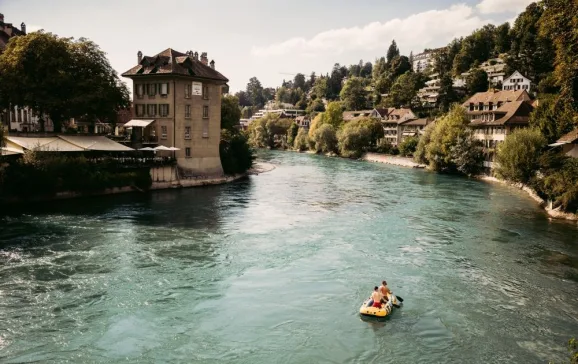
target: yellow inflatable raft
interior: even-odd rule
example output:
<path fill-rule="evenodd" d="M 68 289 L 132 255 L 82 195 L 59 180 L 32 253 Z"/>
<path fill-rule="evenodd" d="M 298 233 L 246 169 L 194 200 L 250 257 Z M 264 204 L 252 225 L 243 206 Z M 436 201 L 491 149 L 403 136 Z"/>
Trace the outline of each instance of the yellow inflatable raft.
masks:
<path fill-rule="evenodd" d="M 380 308 L 373 307 L 373 301 L 371 298 L 365 301 L 360 308 L 360 315 L 379 317 L 385 317 L 391 314 L 393 308 L 393 304 L 400 305 L 397 299 L 394 295 L 388 294 L 388 302 L 382 305 L 382 307 Z"/>

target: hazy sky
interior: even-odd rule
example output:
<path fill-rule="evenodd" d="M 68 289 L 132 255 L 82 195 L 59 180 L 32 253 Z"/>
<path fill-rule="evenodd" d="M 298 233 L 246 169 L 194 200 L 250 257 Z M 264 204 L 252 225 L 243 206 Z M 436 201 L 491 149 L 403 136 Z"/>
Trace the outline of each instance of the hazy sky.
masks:
<path fill-rule="evenodd" d="M 514 19 L 532 0 L 295 0 L 291 1 L 257 0 L 238 1 L 234 0 L 98 0 L 0 0 L 0 12 L 5 15 L 5 22 L 19 24 L 24 21 L 29 31 L 43 29 L 62 36 L 85 37 L 94 41 L 107 53 L 113 67 L 121 73 L 137 64 L 137 50 L 151 56 L 169 47 L 182 52 L 189 50 L 208 53 L 209 59 L 214 59 L 218 70 L 230 79 L 231 92 L 244 88 L 250 77 L 256 76 L 265 86 L 277 87 L 283 79 L 290 79 L 294 73 L 328 73 L 335 62 L 348 65 L 360 60 L 369 61 L 383 55 L 394 38 L 403 54 L 420 53 L 426 46 L 431 48 L 445 45 L 454 37 L 468 35 L 473 30 L 487 23 L 499 24 Z"/>

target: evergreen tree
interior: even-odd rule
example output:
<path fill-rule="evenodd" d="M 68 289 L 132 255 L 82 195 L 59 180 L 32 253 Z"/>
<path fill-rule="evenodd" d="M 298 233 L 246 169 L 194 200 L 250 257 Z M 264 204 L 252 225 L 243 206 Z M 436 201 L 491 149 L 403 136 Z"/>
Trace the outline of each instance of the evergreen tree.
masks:
<path fill-rule="evenodd" d="M 386 57 L 387 63 L 387 64 L 391 64 L 391 63 L 395 58 L 400 56 L 400 53 L 396 43 L 394 39 L 388 49 Z"/>

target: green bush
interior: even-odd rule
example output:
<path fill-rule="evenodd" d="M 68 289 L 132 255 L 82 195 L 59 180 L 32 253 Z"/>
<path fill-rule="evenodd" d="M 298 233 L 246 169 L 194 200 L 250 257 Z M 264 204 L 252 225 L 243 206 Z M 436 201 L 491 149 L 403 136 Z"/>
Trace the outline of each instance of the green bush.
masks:
<path fill-rule="evenodd" d="M 282 142 L 287 135 L 288 130 L 293 122 L 292 119 L 286 119 L 280 118 L 280 116 L 276 114 L 267 114 L 262 118 L 255 120 L 249 125 L 248 132 L 249 137 L 248 140 L 250 145 L 256 148 L 273 148 L 282 146 Z"/>
<path fill-rule="evenodd" d="M 303 129 L 305 128 L 300 128 L 295 139 L 294 144 L 294 149 L 300 151 L 305 151 L 309 149 L 310 147 L 310 142 L 307 130 Z"/>
<path fill-rule="evenodd" d="M 316 129 L 312 139 L 315 144 L 315 149 L 317 153 L 332 153 L 337 151 L 337 139 L 335 130 L 333 126 L 329 124 L 324 124 Z"/>
<path fill-rule="evenodd" d="M 553 208 L 560 208 L 565 211 L 576 213 L 578 212 L 578 159 L 568 157 L 559 152 L 552 151 L 541 156 L 539 160 L 540 170 L 540 174 L 532 179 L 531 184 L 541 197 L 552 201 Z"/>
<path fill-rule="evenodd" d="M 244 173 L 252 167 L 254 158 L 253 152 L 250 147 L 246 136 L 237 131 L 224 129 L 221 131 L 220 152 L 221 163 L 225 174 L 232 175 Z"/>
<path fill-rule="evenodd" d="M 338 144 L 340 153 L 342 157 L 351 158 L 358 158 L 369 148 L 371 139 L 371 131 L 366 126 L 352 123 L 348 123 L 338 132 Z"/>
<path fill-rule="evenodd" d="M 288 148 L 293 148 L 294 146 L 295 139 L 297 135 L 299 130 L 299 127 L 294 121 L 289 128 L 287 132 L 287 144 Z"/>
<path fill-rule="evenodd" d="M 515 182 L 528 183 L 535 173 L 538 168 L 538 161 L 546 145 L 546 140 L 539 130 L 535 129 L 517 129 L 506 138 L 504 142 L 499 145 L 497 150 L 496 157 L 497 166 L 495 172 L 500 178 Z"/>
<path fill-rule="evenodd" d="M 409 156 L 413 155 L 416 150 L 419 140 L 417 137 L 410 137 L 405 139 L 400 143 L 399 147 L 399 151 L 402 156 Z"/>

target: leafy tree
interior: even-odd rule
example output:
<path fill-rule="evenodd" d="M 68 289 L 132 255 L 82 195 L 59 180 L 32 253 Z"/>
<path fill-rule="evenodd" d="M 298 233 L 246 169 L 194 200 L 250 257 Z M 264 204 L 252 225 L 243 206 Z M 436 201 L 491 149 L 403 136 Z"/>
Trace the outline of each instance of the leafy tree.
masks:
<path fill-rule="evenodd" d="M 393 82 L 398 77 L 404 74 L 409 71 L 412 71 L 412 66 L 409 61 L 408 57 L 404 56 L 396 56 L 390 64 L 390 76 Z"/>
<path fill-rule="evenodd" d="M 221 162 L 225 174 L 231 175 L 243 173 L 250 169 L 253 165 L 254 157 L 253 152 L 249 146 L 247 138 L 240 132 L 233 130 L 222 129 L 221 133 L 220 146 L 220 154 Z"/>
<path fill-rule="evenodd" d="M 542 155 L 539 160 L 539 170 L 541 177 L 537 177 L 533 179 L 532 184 L 536 191 L 543 197 L 551 201 L 553 208 L 560 208 L 565 211 L 576 213 L 578 212 L 578 159 L 568 157 L 557 151 L 551 151 Z"/>
<path fill-rule="evenodd" d="M 325 113 L 320 113 L 315 116 L 311 122 L 308 134 L 310 139 L 313 140 L 315 134 L 318 128 L 320 128 L 325 122 Z"/>
<path fill-rule="evenodd" d="M 510 27 L 510 23 L 506 22 L 496 28 L 495 32 L 494 47 L 493 56 L 497 56 L 501 54 L 506 53 L 510 50 L 511 46 Z"/>
<path fill-rule="evenodd" d="M 221 98 L 221 129 L 232 130 L 239 126 L 239 122 L 241 117 L 241 110 L 239 105 L 239 101 L 237 97 L 232 95 L 223 95 Z"/>
<path fill-rule="evenodd" d="M 290 90 L 288 90 L 285 86 L 281 86 L 283 87 L 278 88 L 275 99 L 277 103 L 290 103 L 291 99 L 291 95 Z"/>
<path fill-rule="evenodd" d="M 294 121 L 290 126 L 287 132 L 287 143 L 290 148 L 293 148 L 295 140 L 299 130 L 299 127 Z"/>
<path fill-rule="evenodd" d="M 6 50 L 0 57 L 0 97 L 4 103 L 29 107 L 39 114 L 48 114 L 53 122 L 55 131 L 61 131 L 64 121 L 73 118 L 99 119 L 104 122 L 116 122 L 117 111 L 129 106 L 129 94 L 125 84 L 121 82 L 106 57 L 105 53 L 94 43 L 84 38 L 76 40 L 69 38 L 60 38 L 50 33 L 41 31 L 14 38 L 8 43 Z"/>
<path fill-rule="evenodd" d="M 416 137 L 408 137 L 401 142 L 399 146 L 399 151 L 402 156 L 409 156 L 414 154 L 417 148 L 418 142 L 420 140 Z"/>
<path fill-rule="evenodd" d="M 382 58 L 376 59 L 376 60 L 372 70 L 372 78 L 374 83 L 385 73 L 387 69 L 387 65 L 386 61 L 384 57 L 380 57 Z"/>
<path fill-rule="evenodd" d="M 249 99 L 249 95 L 244 91 L 240 91 L 235 94 L 235 96 L 238 98 L 240 106 L 245 107 L 252 106 L 251 104 L 251 100 Z"/>
<path fill-rule="evenodd" d="M 300 151 L 304 151 L 308 150 L 310 143 L 309 137 L 307 131 L 303 128 L 299 128 L 297 135 L 295 138 L 294 143 L 294 149 Z"/>
<path fill-rule="evenodd" d="M 242 118 L 247 119 L 251 118 L 253 113 L 251 108 L 247 106 L 246 106 L 242 108 L 241 114 Z"/>
<path fill-rule="evenodd" d="M 425 86 L 426 77 L 421 73 L 406 72 L 406 73 L 400 76 L 394 83 L 389 94 L 386 104 L 389 106 L 398 107 L 411 107 L 416 99 L 418 90 Z"/>
<path fill-rule="evenodd" d="M 340 127 L 343 122 L 343 111 L 342 106 L 340 102 L 330 102 L 327 106 L 326 112 L 323 115 L 324 123 L 332 125 L 336 130 Z"/>
<path fill-rule="evenodd" d="M 425 157 L 431 169 L 437 171 L 455 171 L 457 168 L 454 158 L 456 156 L 452 154 L 452 149 L 458 144 L 460 140 L 467 137 L 469 132 L 468 128 L 469 120 L 464 109 L 459 105 L 455 104 L 446 115 L 437 120 L 430 134 L 424 137 L 429 138 L 429 142 L 425 147 L 425 156 L 422 156 L 418 146 L 416 153 L 418 158 Z"/>
<path fill-rule="evenodd" d="M 316 129 L 312 138 L 315 144 L 315 150 L 319 153 L 334 153 L 337 149 L 337 140 L 335 128 L 329 124 L 323 124 L 317 129 Z"/>
<path fill-rule="evenodd" d="M 364 66 L 361 69 L 360 73 L 360 77 L 367 78 L 371 78 L 372 74 L 372 69 L 373 67 L 371 62 L 366 62 Z"/>
<path fill-rule="evenodd" d="M 466 37 L 461 43 L 461 47 L 459 52 L 455 57 L 453 65 L 453 72 L 456 76 L 466 71 L 476 63 L 474 62 L 484 62 L 492 56 L 495 46 L 495 37 L 496 27 L 493 25 L 487 25 L 475 31 L 471 35 Z"/>
<path fill-rule="evenodd" d="M 557 95 L 551 95 L 543 94 L 541 97 L 537 106 L 530 116 L 530 126 L 537 128 L 546 139 L 548 143 L 552 143 L 559 139 L 563 135 L 571 131 L 575 127 L 574 113 L 560 106 L 559 108 Z"/>
<path fill-rule="evenodd" d="M 346 110 L 361 110 L 366 108 L 367 101 L 365 89 L 363 79 L 359 77 L 350 77 L 347 81 L 341 91 L 340 96 L 342 103 Z"/>
<path fill-rule="evenodd" d="M 263 107 L 265 103 L 264 90 L 260 81 L 256 77 L 252 77 L 246 87 L 246 91 L 247 97 L 250 102 L 252 106 L 259 108 Z"/>
<path fill-rule="evenodd" d="M 338 145 L 341 156 L 348 158 L 358 158 L 368 149 L 370 142 L 370 130 L 366 127 L 358 123 L 351 122 L 344 125 L 342 129 L 338 133 Z"/>
<path fill-rule="evenodd" d="M 431 139 L 434 129 L 435 124 L 425 127 L 424 132 L 419 139 L 417 147 L 416 145 L 416 150 L 413 155 L 414 159 L 417 163 L 425 164 L 429 164 L 427 157 L 427 146 L 431 143 Z"/>
<path fill-rule="evenodd" d="M 471 130 L 467 130 L 465 134 L 458 138 L 457 142 L 450 150 L 451 158 L 457 170 L 462 173 L 469 176 L 479 174 L 483 167 L 484 155 L 482 142 L 476 139 L 475 138 Z"/>
<path fill-rule="evenodd" d="M 347 76 L 347 68 L 343 66 L 343 67 L 336 63 L 332 71 L 331 76 L 327 81 L 327 91 L 325 96 L 330 100 L 334 100 L 338 98 L 341 91 L 343 79 Z"/>
<path fill-rule="evenodd" d="M 249 144 L 257 148 L 274 148 L 279 145 L 280 141 L 286 138 L 288 129 L 290 128 L 292 121 L 291 119 L 286 119 L 280 118 L 280 116 L 276 114 L 266 114 L 264 117 L 253 121 L 249 126 L 248 131 L 249 139 Z"/>
<path fill-rule="evenodd" d="M 386 55 L 387 59 L 387 64 L 391 64 L 391 63 L 395 58 L 400 56 L 400 52 L 395 41 L 394 39 L 389 47 Z"/>
<path fill-rule="evenodd" d="M 499 145 L 497 150 L 496 157 L 497 167 L 495 171 L 499 177 L 515 182 L 528 183 L 534 175 L 537 168 L 539 158 L 546 144 L 546 140 L 539 130 L 533 129 L 517 129 L 506 138 L 504 142 Z"/>
<path fill-rule="evenodd" d="M 312 98 L 314 99 L 318 99 L 320 100 L 324 98 L 327 92 L 327 79 L 323 78 L 317 78 L 315 81 L 313 88 Z"/>
<path fill-rule="evenodd" d="M 294 88 L 299 88 L 302 90 L 306 89 L 305 88 L 305 82 L 306 82 L 304 74 L 299 73 L 294 76 L 293 85 Z"/>
<path fill-rule="evenodd" d="M 479 92 L 484 92 L 488 90 L 489 82 L 488 78 L 488 74 L 482 69 L 478 68 L 471 70 L 466 80 L 466 86 L 468 95 L 472 96 L 473 95 Z"/>
<path fill-rule="evenodd" d="M 455 91 L 453 87 L 453 79 L 449 73 L 442 76 L 440 82 L 440 86 L 438 98 L 438 102 L 440 109 L 444 112 L 448 111 L 453 102 L 457 102 L 459 98 Z"/>
<path fill-rule="evenodd" d="M 359 77 L 361 72 L 362 64 L 352 64 L 348 69 L 348 75 L 351 77 Z M 362 62 L 361 60 L 360 62 Z"/>
<path fill-rule="evenodd" d="M 315 99 L 310 102 L 306 109 L 307 114 L 311 114 L 315 112 L 323 112 L 325 111 L 325 107 L 323 101 L 320 99 Z"/>
<path fill-rule="evenodd" d="M 308 105 L 306 93 L 302 93 L 301 96 L 301 97 L 297 103 L 295 105 L 298 109 L 302 110 L 306 110 Z"/>

